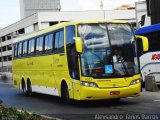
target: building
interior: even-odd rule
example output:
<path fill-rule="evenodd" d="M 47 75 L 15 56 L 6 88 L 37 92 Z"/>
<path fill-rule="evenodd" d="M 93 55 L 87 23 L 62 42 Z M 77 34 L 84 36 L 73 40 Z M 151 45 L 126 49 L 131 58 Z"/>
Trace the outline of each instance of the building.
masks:
<path fill-rule="evenodd" d="M 122 5 L 115 8 L 113 9 L 116 10 L 124 10 L 135 9 L 135 6 L 132 4 L 125 4 L 127 5 Z"/>
<path fill-rule="evenodd" d="M 160 23 L 160 13 L 159 15 L 160 9 L 160 0 L 146 0 L 147 4 L 147 13 L 149 17 L 150 15 L 151 19 L 151 24 L 155 24 Z"/>
<path fill-rule="evenodd" d="M 137 22 L 136 21 L 135 14 L 135 10 L 111 10 L 107 11 L 92 11 L 72 12 L 39 12 L 25 18 L 15 23 L 0 30 L 0 55 L 0 70 L 4 72 L 11 72 L 12 64 L 12 43 L 15 38 L 21 36 L 32 33 L 33 32 L 41 30 L 61 22 L 67 21 L 78 20 L 95 20 L 100 19 L 113 20 L 127 20 L 133 23 Z"/>
<path fill-rule="evenodd" d="M 60 6 L 60 0 L 20 0 L 20 11 L 21 19 L 22 19 L 35 13 L 40 12 L 49 12 L 54 11 L 52 12 L 56 11 L 60 11 L 61 7 Z"/>
<path fill-rule="evenodd" d="M 137 27 L 139 27 L 151 25 L 155 24 L 160 23 L 160 13 L 159 15 L 160 7 L 160 0 L 143 0 L 145 1 L 136 2 L 136 15 Z M 143 24 L 141 26 L 141 23 L 145 23 Z"/>
<path fill-rule="evenodd" d="M 136 20 L 137 28 L 144 26 L 152 25 L 151 24 L 151 19 L 147 12 L 147 6 L 146 1 L 139 1 L 141 2 L 136 2 L 135 5 L 136 10 L 135 8 L 136 12 Z"/>
<path fill-rule="evenodd" d="M 160 9 L 160 0 L 146 0 L 147 6 L 147 14 L 151 19 L 151 25 L 158 24 L 160 24 L 160 13 L 159 15 Z M 159 38 L 160 40 L 160 31 L 155 31 L 157 32 L 153 32 L 153 33 L 148 35 L 147 37 L 151 40 L 152 40 L 152 44 L 149 46 L 153 46 L 153 48 L 156 48 L 155 51 L 160 51 L 159 42 L 160 44 L 159 40 L 160 42 Z M 160 79 L 160 76 L 158 76 L 158 79 Z M 159 72 L 158 70 L 157 74 Z"/>
<path fill-rule="evenodd" d="M 155 24 L 159 24 L 160 22 L 160 13 L 159 15 L 160 7 L 160 0 L 144 0 L 146 1 L 141 1 L 136 3 L 136 15 L 137 27 L 147 26 Z M 159 37 L 160 33 L 158 30 L 158 32 L 154 32 L 154 34 L 153 35 L 149 35 L 149 37 L 150 39 L 155 41 L 159 41 Z"/>

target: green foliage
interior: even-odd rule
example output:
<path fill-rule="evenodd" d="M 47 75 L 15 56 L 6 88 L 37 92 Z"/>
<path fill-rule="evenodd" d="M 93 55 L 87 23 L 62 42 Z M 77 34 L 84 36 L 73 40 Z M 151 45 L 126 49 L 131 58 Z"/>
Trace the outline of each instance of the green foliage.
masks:
<path fill-rule="evenodd" d="M 48 120 L 43 118 L 42 117 L 34 112 L 31 114 L 30 114 L 24 110 L 23 109 L 20 111 L 18 111 L 13 107 L 8 108 L 0 105 L 0 120 L 2 119 L 6 119 L 9 120 L 7 119 L 22 120 Z"/>
<path fill-rule="evenodd" d="M 41 116 L 37 114 L 34 112 L 33 112 L 30 117 L 31 120 L 40 120 L 41 118 Z"/>

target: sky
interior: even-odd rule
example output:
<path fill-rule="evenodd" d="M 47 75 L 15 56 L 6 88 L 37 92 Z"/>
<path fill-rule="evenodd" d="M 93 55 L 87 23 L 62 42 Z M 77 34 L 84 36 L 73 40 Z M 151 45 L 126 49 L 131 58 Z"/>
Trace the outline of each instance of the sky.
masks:
<path fill-rule="evenodd" d="M 20 20 L 20 13 L 19 0 L 0 0 L 0 28 L 7 26 Z M 76 11 L 93 10 L 100 10 L 100 0 L 60 0 L 61 6 L 61 10 L 64 11 Z M 103 0 L 104 2 L 104 9 L 106 10 L 110 10 L 114 8 L 123 4 L 133 4 L 140 0 Z"/>

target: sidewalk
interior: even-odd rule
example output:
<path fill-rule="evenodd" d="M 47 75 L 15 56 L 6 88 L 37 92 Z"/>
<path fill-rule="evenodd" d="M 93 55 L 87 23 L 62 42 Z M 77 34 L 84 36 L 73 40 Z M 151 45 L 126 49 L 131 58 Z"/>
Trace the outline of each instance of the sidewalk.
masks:
<path fill-rule="evenodd" d="M 7 83 L 12 83 L 12 73 L 6 72 L 2 73 L 0 72 L 0 82 Z M 6 80 L 2 80 L 1 77 L 4 75 L 6 75 L 7 79 Z"/>

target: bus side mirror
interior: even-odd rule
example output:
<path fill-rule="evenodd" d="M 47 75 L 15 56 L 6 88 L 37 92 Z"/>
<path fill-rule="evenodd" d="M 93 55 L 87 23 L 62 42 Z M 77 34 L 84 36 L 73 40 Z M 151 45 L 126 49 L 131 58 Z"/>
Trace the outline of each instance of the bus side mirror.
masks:
<path fill-rule="evenodd" d="M 149 46 L 148 39 L 147 37 L 137 35 L 136 38 L 138 40 L 141 40 L 143 49 L 143 52 L 147 52 L 149 50 Z M 140 41 L 138 41 L 138 42 L 139 42 Z"/>
<path fill-rule="evenodd" d="M 82 51 L 83 42 L 82 44 L 82 38 L 80 37 L 75 37 L 75 40 L 76 50 L 78 53 L 82 53 L 83 49 Z"/>

